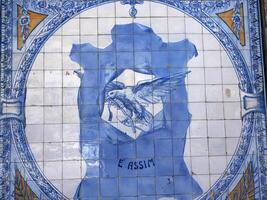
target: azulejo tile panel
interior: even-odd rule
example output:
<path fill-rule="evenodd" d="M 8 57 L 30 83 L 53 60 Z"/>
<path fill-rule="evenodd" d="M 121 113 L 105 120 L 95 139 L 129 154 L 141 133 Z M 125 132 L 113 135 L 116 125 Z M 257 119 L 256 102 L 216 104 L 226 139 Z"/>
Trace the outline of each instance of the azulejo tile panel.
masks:
<path fill-rule="evenodd" d="M 0 164 L 1 168 L 0 185 L 1 199 L 69 199 L 93 200 L 97 199 L 128 200 L 138 199 L 143 200 L 173 199 L 177 200 L 206 199 L 267 199 L 266 158 L 266 115 L 264 95 L 264 64 L 259 0 L 160 0 L 156 1 L 128 0 L 115 1 L 105 0 L 92 1 L 62 0 L 7 0 L 1 2 L 1 45 Z"/>

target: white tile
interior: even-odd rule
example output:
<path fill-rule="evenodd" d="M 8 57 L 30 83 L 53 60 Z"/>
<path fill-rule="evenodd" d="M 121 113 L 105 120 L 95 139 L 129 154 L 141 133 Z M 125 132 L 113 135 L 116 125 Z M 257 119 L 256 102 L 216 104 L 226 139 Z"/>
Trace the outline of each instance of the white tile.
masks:
<path fill-rule="evenodd" d="M 225 131 L 224 120 L 208 120 L 208 136 L 211 137 L 216 138 L 221 137 L 225 137 Z"/>
<path fill-rule="evenodd" d="M 63 145 L 63 159 L 66 160 L 81 160 L 80 145 L 80 143 L 78 142 L 64 142 Z"/>
<path fill-rule="evenodd" d="M 44 119 L 43 116 L 43 107 L 39 106 L 27 106 L 26 108 L 25 106 L 26 119 L 26 123 L 29 124 L 42 124 Z"/>
<path fill-rule="evenodd" d="M 240 102 L 241 101 L 240 92 L 238 85 L 223 85 L 223 95 L 224 101 L 232 101 L 230 102 L 236 101 Z"/>
<path fill-rule="evenodd" d="M 80 84 L 80 78 L 71 70 L 63 70 L 63 87 L 78 88 L 79 88 Z"/>
<path fill-rule="evenodd" d="M 190 71 L 191 69 L 191 73 L 188 74 L 187 83 L 190 84 L 204 84 L 205 80 L 204 82 L 204 70 L 203 68 L 197 69 L 199 68 L 189 68 Z"/>
<path fill-rule="evenodd" d="M 63 161 L 63 175 L 64 179 L 74 179 L 81 178 L 81 161 Z"/>
<path fill-rule="evenodd" d="M 168 16 L 179 17 L 184 17 L 185 15 L 185 14 L 177 9 L 167 6 Z"/>
<path fill-rule="evenodd" d="M 35 124 L 37 125 L 33 124 L 27 124 L 25 130 L 25 131 L 27 138 L 28 142 L 30 143 L 43 142 L 43 125 Z"/>
<path fill-rule="evenodd" d="M 241 120 L 225 120 L 226 136 L 227 137 L 240 137 L 242 124 Z"/>
<path fill-rule="evenodd" d="M 97 18 L 81 18 L 80 21 L 80 34 L 83 35 L 97 34 L 98 29 Z"/>
<path fill-rule="evenodd" d="M 169 35 L 165 33 L 157 33 L 157 34 L 162 40 L 162 41 L 166 43 L 169 42 Z"/>
<path fill-rule="evenodd" d="M 78 89 L 79 88 L 63 88 L 63 105 L 77 105 Z"/>
<path fill-rule="evenodd" d="M 50 71 L 45 71 L 45 82 L 44 86 L 48 88 L 49 88 L 58 87 L 56 88 L 62 87 L 62 72 L 59 70 L 48 70 Z"/>
<path fill-rule="evenodd" d="M 80 29 L 80 22 L 79 18 L 76 17 L 76 18 L 70 20 L 65 24 L 63 25 L 62 30 L 62 34 L 65 35 L 79 35 Z"/>
<path fill-rule="evenodd" d="M 141 18 L 135 18 L 134 21 L 136 23 L 138 23 L 148 27 L 151 27 L 151 21 L 149 17 L 143 17 Z"/>
<path fill-rule="evenodd" d="M 44 126 L 44 142 L 62 142 L 62 135 L 63 137 L 62 128 L 62 124 L 46 124 L 42 125 Z"/>
<path fill-rule="evenodd" d="M 63 179 L 63 177 L 66 178 L 63 176 L 62 178 L 62 161 L 52 161 L 50 162 L 44 162 L 44 172 L 47 178 L 50 179 Z"/>
<path fill-rule="evenodd" d="M 168 18 L 168 31 L 170 34 L 175 33 L 185 33 L 185 19 L 180 17 L 171 17 L 173 18 Z M 190 38 L 189 39 L 190 41 Z"/>
<path fill-rule="evenodd" d="M 201 156 L 199 157 L 191 157 L 192 166 L 192 170 L 193 174 L 200 175 L 200 174 L 204 175 L 205 174 L 209 174 L 209 162 L 208 157 L 205 157 Z"/>
<path fill-rule="evenodd" d="M 96 48 L 98 48 L 98 42 L 101 42 L 99 41 L 98 40 L 98 35 L 81 35 L 80 38 L 80 42 L 81 44 L 88 43 Z"/>
<path fill-rule="evenodd" d="M 190 103 L 189 106 L 189 110 L 192 115 L 192 119 L 206 119 L 206 108 L 204 103 Z"/>
<path fill-rule="evenodd" d="M 203 41 L 202 34 L 192 34 L 188 33 L 190 34 L 186 34 L 186 38 L 187 37 L 189 41 L 195 45 L 198 52 L 201 51 L 203 51 Z"/>
<path fill-rule="evenodd" d="M 74 71 L 75 70 L 80 69 L 80 65 L 76 62 L 72 61 L 69 56 L 69 53 L 62 53 L 63 60 L 62 63 L 63 61 L 62 67 L 64 70 L 69 69 Z"/>
<path fill-rule="evenodd" d="M 168 25 L 167 18 L 158 18 L 154 17 L 156 18 L 151 18 L 151 27 L 155 33 L 166 33 L 164 34 L 168 33 Z"/>
<path fill-rule="evenodd" d="M 197 22 L 197 21 L 190 17 L 186 16 L 185 19 L 186 33 L 197 33 L 201 34 L 202 32 L 202 28 L 201 24 Z"/>
<path fill-rule="evenodd" d="M 222 83 L 222 79 L 221 68 L 206 68 L 205 70 L 205 74 L 206 84 L 220 84 Z"/>
<path fill-rule="evenodd" d="M 205 138 L 192 138 L 194 139 L 190 139 L 191 143 L 191 156 L 207 156 L 208 154 L 208 146 L 207 139 Z"/>
<path fill-rule="evenodd" d="M 223 105 L 222 103 L 208 103 L 206 104 L 207 108 L 207 118 L 210 119 L 222 119 L 224 118 L 224 114 Z"/>
<path fill-rule="evenodd" d="M 98 48 L 103 48 L 103 49 L 110 45 L 112 42 L 112 36 L 110 35 L 98 35 Z"/>
<path fill-rule="evenodd" d="M 238 80 L 237 77 L 233 68 L 222 68 L 222 72 L 223 82 L 225 84 L 238 84 Z"/>
<path fill-rule="evenodd" d="M 62 53 L 45 53 L 44 56 L 45 54 L 44 66 L 44 70 L 58 70 L 62 69 L 63 65 L 62 67 Z"/>
<path fill-rule="evenodd" d="M 115 4 L 116 8 L 115 9 L 117 19 L 119 17 L 129 17 L 129 7 L 124 6 L 126 5 L 121 5 L 121 4 L 120 2 L 116 2 Z M 139 17 L 139 12 L 138 15 Z"/>
<path fill-rule="evenodd" d="M 211 34 L 203 34 L 204 48 L 204 50 L 220 50 L 220 45 L 216 38 Z"/>
<path fill-rule="evenodd" d="M 74 141 L 72 142 L 78 141 L 80 140 L 79 135 L 80 137 L 80 124 L 76 123 L 78 124 L 63 124 L 63 140 L 66 141 Z"/>
<path fill-rule="evenodd" d="M 27 88 L 27 96 L 25 104 L 27 106 L 36 106 L 41 105 L 39 106 L 43 105 L 43 88 Z"/>
<path fill-rule="evenodd" d="M 188 65 L 187 63 L 188 68 L 200 68 L 204 67 L 204 58 L 203 51 L 198 51 L 198 56 L 194 57 L 193 58 L 189 60 Z M 198 48 L 197 46 L 196 48 Z"/>
<path fill-rule="evenodd" d="M 112 29 L 115 24 L 115 18 L 98 18 L 98 34 L 110 34 Z"/>
<path fill-rule="evenodd" d="M 43 76 L 43 71 L 39 70 L 38 71 L 36 70 L 32 70 L 29 75 L 27 83 L 27 87 L 30 88 L 41 88 L 44 86 L 43 79 L 44 81 Z"/>
<path fill-rule="evenodd" d="M 204 85 L 188 85 L 187 88 L 188 98 L 189 102 L 205 102 L 205 89 Z"/>
<path fill-rule="evenodd" d="M 30 148 L 33 153 L 34 157 L 36 161 L 43 161 L 44 159 L 43 151 L 44 147 L 43 149 L 43 144 L 41 143 L 30 143 L 29 146 L 30 144 Z"/>
<path fill-rule="evenodd" d="M 43 49 L 47 52 L 62 52 L 62 37 L 60 36 L 52 36 L 54 37 L 50 37 L 48 41 L 45 44 L 44 48 L 46 49 Z"/>
<path fill-rule="evenodd" d="M 115 3 L 110 3 L 97 7 L 98 9 L 98 17 L 115 17 Z"/>
<path fill-rule="evenodd" d="M 45 123 L 50 124 L 55 124 L 62 123 L 62 106 L 45 106 L 44 109 L 44 119 Z"/>
<path fill-rule="evenodd" d="M 222 173 L 225 170 L 226 166 L 226 157 L 224 156 L 214 156 L 216 157 L 211 156 L 210 158 L 209 156 L 210 166 L 210 173 L 213 174 L 217 174 L 217 175 Z"/>
<path fill-rule="evenodd" d="M 209 138 L 209 155 L 211 156 L 215 156 L 226 155 L 226 143 L 225 138 Z"/>
<path fill-rule="evenodd" d="M 80 179 L 64 179 L 63 182 L 63 191 L 64 195 L 68 197 L 70 199 L 72 199 L 75 194 L 76 191 L 81 181 Z"/>
<path fill-rule="evenodd" d="M 133 23 L 134 19 L 130 17 L 120 17 L 121 18 L 118 17 L 114 19 L 116 20 L 115 21 L 117 25 L 120 24 L 128 24 Z M 129 16 L 129 14 L 127 15 Z"/>
<path fill-rule="evenodd" d="M 62 143 L 44 143 L 44 160 L 45 162 L 52 161 L 61 161 L 62 159 Z"/>
<path fill-rule="evenodd" d="M 198 138 L 207 137 L 207 122 L 204 120 L 192 120 L 190 124 L 190 137 L 193 138 Z"/>
<path fill-rule="evenodd" d="M 240 102 L 225 102 L 224 107 L 225 119 L 241 119 L 242 114 L 241 113 L 241 107 Z"/>
<path fill-rule="evenodd" d="M 206 92 L 207 102 L 221 102 L 223 100 L 222 93 L 222 86 L 220 85 L 206 85 Z"/>
<path fill-rule="evenodd" d="M 205 67 L 214 67 L 218 68 L 222 66 L 221 65 L 220 51 L 212 50 L 214 51 L 204 51 L 204 63 Z"/>
<path fill-rule="evenodd" d="M 69 55 L 70 50 L 71 51 L 73 44 L 80 44 L 80 37 L 78 36 L 63 36 L 63 46 L 62 44 L 63 50 L 62 48 L 63 52 L 67 52 Z"/>
<path fill-rule="evenodd" d="M 44 105 L 62 105 L 62 88 L 44 88 Z"/>
<path fill-rule="evenodd" d="M 97 16 L 98 12 L 98 7 L 94 7 L 94 8 L 89 9 L 81 13 L 79 17 L 82 18 L 86 18 L 95 17 L 95 19 L 98 15 Z"/>
<path fill-rule="evenodd" d="M 151 3 L 150 10 L 151 8 L 151 17 L 159 16 L 163 17 L 167 17 L 167 6 L 165 5 L 160 4 L 156 3 Z"/>
<path fill-rule="evenodd" d="M 137 17 L 136 19 L 143 17 L 150 17 L 151 15 L 151 11 L 150 7 L 151 9 L 150 5 L 153 3 L 151 2 L 146 1 L 142 4 L 137 4 L 136 7 L 137 11 L 138 9 Z M 130 8 L 130 6 L 128 5 L 123 6 L 125 7 L 125 9 L 129 10 Z"/>
<path fill-rule="evenodd" d="M 232 67 L 233 65 L 227 53 L 225 52 L 227 51 L 221 51 L 221 61 L 222 67 Z"/>
<path fill-rule="evenodd" d="M 63 123 L 79 123 L 79 118 L 78 107 L 76 106 L 65 106 L 63 110 Z"/>
<path fill-rule="evenodd" d="M 210 187 L 211 186 L 210 182 L 210 178 L 209 175 L 205 174 L 207 175 L 193 175 L 193 177 L 197 182 L 199 184 L 203 191 L 207 191 Z"/>

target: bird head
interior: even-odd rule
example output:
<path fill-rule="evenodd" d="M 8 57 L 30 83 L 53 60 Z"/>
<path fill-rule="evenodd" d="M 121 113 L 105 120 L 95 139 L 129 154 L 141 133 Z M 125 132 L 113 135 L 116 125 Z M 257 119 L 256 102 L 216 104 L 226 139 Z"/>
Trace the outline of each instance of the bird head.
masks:
<path fill-rule="evenodd" d="M 108 94 L 108 98 L 115 98 L 116 97 L 118 92 L 116 91 L 118 90 L 111 90 L 113 91 L 109 91 Z"/>
<path fill-rule="evenodd" d="M 125 98 L 125 93 L 124 89 L 120 89 L 118 90 L 112 90 L 108 92 L 107 97 L 108 99 L 112 99 L 116 98 L 123 99 Z"/>

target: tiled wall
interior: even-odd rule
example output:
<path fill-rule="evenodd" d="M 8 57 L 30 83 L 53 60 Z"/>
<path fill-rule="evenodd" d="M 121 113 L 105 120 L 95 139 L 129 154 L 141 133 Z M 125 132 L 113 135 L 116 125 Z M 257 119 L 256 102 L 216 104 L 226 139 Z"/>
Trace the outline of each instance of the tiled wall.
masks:
<path fill-rule="evenodd" d="M 138 0 L 132 1 L 123 0 L 86 8 L 88 2 L 96 4 L 100 1 L 79 1 L 35 0 L 12 5 L 13 21 L 13 30 L 11 70 L 4 69 L 5 76 L 13 75 L 14 87 L 10 100 L 3 99 L 6 109 L 0 109 L 0 117 L 6 121 L 1 124 L 1 137 L 6 133 L 12 133 L 6 143 L 0 144 L 0 150 L 7 151 L 6 165 L 6 174 L 10 174 L 10 178 L 0 179 L 5 184 L 6 192 L 1 191 L 0 199 L 23 199 L 27 196 L 40 199 L 69 199 L 90 200 L 94 199 L 121 200 L 191 200 L 202 195 L 201 199 L 255 199 L 266 199 L 264 191 L 260 192 L 265 180 L 258 169 L 265 169 L 261 150 L 266 149 L 264 126 L 265 118 L 261 93 L 262 83 L 261 47 L 257 24 L 250 21 L 258 16 L 257 1 L 189 1 L 179 1 L 179 4 L 170 6 L 174 1 L 162 0 L 160 4 L 155 2 Z M 136 2 L 137 16 L 133 18 L 135 6 L 127 4 Z M 26 34 L 32 27 L 36 26 L 32 33 Z M 191 72 L 184 76 L 183 71 Z M 139 97 L 134 96 L 140 90 Z M 267 14 L 267 2 L 265 8 Z"/>
<path fill-rule="evenodd" d="M 166 6 L 145 2 L 138 10 L 138 18 L 133 20 L 128 13 L 120 3 L 106 5 L 86 11 L 69 21 L 48 40 L 38 55 L 28 79 L 26 103 L 26 119 L 27 123 L 26 134 L 32 150 L 43 172 L 57 187 L 61 191 L 69 197 L 73 196 L 81 179 L 85 175 L 86 169 L 85 162 L 79 151 L 79 136 L 80 132 L 79 121 L 79 115 L 77 105 L 77 96 L 80 83 L 79 77 L 73 71 L 82 68 L 78 64 L 72 61 L 69 54 L 73 44 L 89 43 L 98 48 L 104 48 L 112 42 L 111 30 L 117 24 L 128 24 L 133 21 L 152 28 L 154 32 L 160 36 L 164 42 L 178 42 L 186 38 L 195 45 L 199 55 L 190 60 L 187 67 L 191 72 L 186 79 L 189 111 L 192 115 L 191 125 L 188 130 L 187 141 L 185 145 L 184 159 L 195 180 L 200 184 L 201 188 L 205 191 L 211 186 L 222 173 L 232 157 L 239 139 L 241 129 L 240 102 L 240 93 L 237 85 L 238 81 L 229 58 L 216 39 L 204 28 L 194 20 L 180 12 Z M 119 76 L 117 80 L 129 86 L 135 85 L 140 81 L 148 80 L 153 77 L 129 70 Z M 126 127 L 114 120 L 113 125 L 126 131 Z M 108 122 L 108 110 L 106 106 L 102 118 Z M 153 115 L 157 115 L 156 106 L 152 110 Z M 166 145 L 171 140 L 165 140 Z M 149 14 L 147 12 L 149 8 L 151 10 Z M 115 108 L 114 113 L 119 112 Z M 113 114 L 115 119 L 117 114 Z"/>

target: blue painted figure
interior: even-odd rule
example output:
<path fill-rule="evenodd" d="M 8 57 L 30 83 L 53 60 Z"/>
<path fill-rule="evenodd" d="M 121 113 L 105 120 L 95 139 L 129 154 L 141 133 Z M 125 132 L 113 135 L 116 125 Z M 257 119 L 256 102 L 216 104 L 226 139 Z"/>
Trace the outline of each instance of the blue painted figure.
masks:
<path fill-rule="evenodd" d="M 183 158 L 187 129 L 190 123 L 191 115 L 188 110 L 187 92 L 184 83 L 187 72 L 186 66 L 188 61 L 197 54 L 195 46 L 187 39 L 173 43 L 165 43 L 155 34 L 151 28 L 135 23 L 121 25 L 115 25 L 111 31 L 112 37 L 112 43 L 104 49 L 98 49 L 89 44 L 73 44 L 70 56 L 73 61 L 79 63 L 84 72 L 77 72 L 81 80 L 78 96 L 78 104 L 80 120 L 80 146 L 82 155 L 86 163 L 87 171 L 76 192 L 74 199 L 103 199 L 116 200 L 120 199 L 129 200 L 135 199 L 152 200 L 168 197 L 179 200 L 190 200 L 202 193 L 202 189 L 189 173 Z M 111 124 L 114 114 L 109 108 L 109 120 L 102 120 L 102 115 L 105 103 L 110 107 L 114 107 L 123 113 L 124 118 L 119 122 L 131 128 L 134 133 L 138 130 L 142 132 L 135 139 Z M 140 73 L 155 75 L 153 80 L 142 82 L 132 87 L 127 86 L 115 80 L 127 69 Z M 150 104 L 160 103 L 164 106 L 155 116 L 145 108 Z M 150 127 L 145 129 L 139 127 Z"/>

